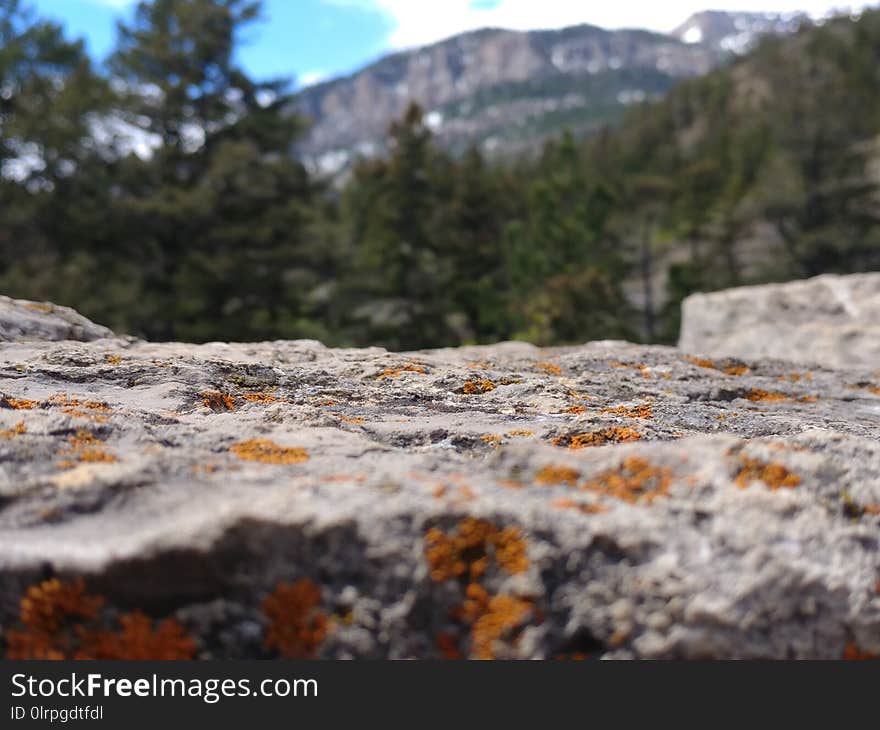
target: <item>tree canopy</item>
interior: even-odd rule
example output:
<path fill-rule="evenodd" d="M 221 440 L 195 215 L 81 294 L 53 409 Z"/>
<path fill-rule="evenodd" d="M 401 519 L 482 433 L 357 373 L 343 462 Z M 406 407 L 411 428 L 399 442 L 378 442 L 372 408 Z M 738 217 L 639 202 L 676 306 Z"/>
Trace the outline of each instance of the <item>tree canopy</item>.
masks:
<path fill-rule="evenodd" d="M 497 160 L 475 147 L 456 155 L 439 145 L 416 103 L 390 127 L 387 155 L 359 160 L 344 182 L 322 180 L 298 161 L 293 151 L 306 122 L 290 112 L 290 92 L 285 80 L 254 80 L 235 61 L 243 30 L 261 16 L 256 0 L 142 0 L 118 29 L 117 46 L 105 67 L 94 67 L 80 41 L 68 39 L 58 25 L 40 18 L 21 0 L 0 0 L 0 290 L 14 296 L 65 303 L 118 330 L 155 339 L 222 340 L 317 338 L 334 345 L 381 345 L 402 350 L 519 338 L 546 345 L 615 337 L 668 343 L 677 337 L 679 303 L 688 293 L 745 283 L 880 268 L 880 11 L 804 28 L 792 38 L 767 38 L 750 54 L 708 75 L 679 84 L 662 100 L 636 106 L 620 124 L 583 139 L 565 133 L 523 159 Z"/>

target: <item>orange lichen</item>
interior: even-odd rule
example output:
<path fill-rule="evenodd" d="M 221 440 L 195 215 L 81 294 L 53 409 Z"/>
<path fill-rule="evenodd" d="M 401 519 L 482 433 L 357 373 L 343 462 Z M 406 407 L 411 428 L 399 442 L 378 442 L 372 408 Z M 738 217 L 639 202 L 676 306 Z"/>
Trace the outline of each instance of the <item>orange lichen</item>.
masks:
<path fill-rule="evenodd" d="M 29 588 L 19 604 L 19 621 L 24 629 L 10 629 L 6 635 L 6 659 L 19 660 L 34 659 L 59 660 L 73 657 L 76 650 L 75 618 L 80 622 L 95 620 L 103 606 L 103 598 L 88 595 L 84 582 L 80 579 L 70 582 L 63 582 L 57 579 L 50 579 Z"/>
<path fill-rule="evenodd" d="M 648 366 L 642 363 L 634 363 L 612 362 L 611 361 L 610 366 L 617 369 L 632 369 L 640 372 L 645 378 L 650 377 L 649 368 Z"/>
<path fill-rule="evenodd" d="M 0 430 L 0 438 L 8 440 L 27 433 L 27 427 L 23 421 L 17 423 L 10 429 Z"/>
<path fill-rule="evenodd" d="M 745 364 L 733 362 L 727 365 L 720 365 L 708 358 L 701 358 L 690 356 L 684 356 L 686 361 L 700 368 L 716 370 L 730 376 L 739 376 L 747 374 L 750 370 Z"/>
<path fill-rule="evenodd" d="M 527 544 L 518 527 L 508 526 L 494 536 L 495 558 L 501 569 L 512 575 L 521 574 L 528 570 L 529 564 L 527 553 Z"/>
<path fill-rule="evenodd" d="M 117 355 L 108 354 L 104 356 L 107 363 L 115 366 L 121 364 L 122 360 L 122 357 Z"/>
<path fill-rule="evenodd" d="M 85 408 L 89 410 L 107 413 L 112 412 L 110 407 L 106 403 L 93 400 L 88 400 L 84 401 L 77 399 L 71 398 L 64 394 L 58 394 L 50 397 L 49 402 L 56 405 L 79 408 Z"/>
<path fill-rule="evenodd" d="M 470 627 L 471 656 L 480 659 L 493 659 L 495 652 L 495 643 L 519 627 L 532 612 L 533 604 L 529 601 L 507 595 L 492 596 L 480 581 L 488 572 L 494 560 L 500 570 L 509 574 L 520 574 L 529 568 L 526 542 L 518 527 L 512 526 L 500 529 L 488 521 L 469 517 L 461 521 L 455 531 L 448 534 L 437 528 L 429 529 L 425 536 L 425 553 L 432 580 L 438 582 L 458 580 L 464 591 L 463 603 L 450 611 L 451 618 Z M 437 636 L 437 645 L 443 658 L 461 658 L 463 654 L 454 635 L 448 633 Z"/>
<path fill-rule="evenodd" d="M 567 498 L 561 498 L 554 501 L 551 506 L 556 509 L 574 510 L 582 513 L 588 515 L 598 514 L 606 511 L 606 508 L 600 505 L 583 503 Z"/>
<path fill-rule="evenodd" d="M 349 417 L 341 415 L 335 414 L 338 419 L 342 422 L 346 423 L 359 425 L 364 423 L 366 421 L 362 418 L 356 417 Z"/>
<path fill-rule="evenodd" d="M 844 660 L 851 661 L 858 661 L 873 660 L 877 658 L 876 654 L 868 651 L 864 651 L 856 644 L 851 642 L 845 647 L 842 657 Z"/>
<path fill-rule="evenodd" d="M 535 432 L 531 430 L 513 430 L 509 431 L 505 434 L 509 437 L 531 437 L 535 435 Z"/>
<path fill-rule="evenodd" d="M 811 380 L 813 377 L 811 373 L 802 373 L 792 372 L 785 375 L 779 376 L 779 380 L 782 381 L 794 382 L 795 383 L 801 381 L 802 379 Z"/>
<path fill-rule="evenodd" d="M 454 534 L 448 534 L 437 528 L 432 528 L 425 534 L 425 556 L 431 570 L 432 581 L 440 582 L 465 576 L 472 580 L 478 579 L 488 568 L 490 554 L 502 569 L 511 574 L 521 573 L 528 569 L 529 563 L 526 551 L 526 543 L 518 528 L 510 527 L 500 530 L 488 521 L 469 517 L 462 520 Z"/>
<path fill-rule="evenodd" d="M 31 310 L 38 311 L 44 313 L 50 313 L 54 311 L 54 307 L 50 304 L 44 304 L 31 302 L 27 302 L 23 305 Z"/>
<path fill-rule="evenodd" d="M 602 410 L 601 413 L 622 416 L 629 418 L 649 419 L 653 419 L 653 409 L 651 404 L 644 404 L 632 407 L 622 406 L 615 408 L 607 408 Z"/>
<path fill-rule="evenodd" d="M 445 660 L 462 660 L 464 657 L 458 646 L 458 640 L 453 634 L 447 633 L 439 633 L 436 638 L 436 645 L 441 654 L 441 657 Z"/>
<path fill-rule="evenodd" d="M 166 619 L 157 624 L 155 629 L 153 619 L 139 611 L 119 616 L 118 621 L 121 628 L 117 632 L 103 630 L 95 631 L 85 631 L 80 627 L 79 631 L 82 641 L 82 647 L 73 658 L 89 660 L 123 660 L 130 661 L 143 660 L 164 661 L 193 659 L 196 649 L 196 644 L 193 638 L 187 634 L 181 624 L 175 619 Z"/>
<path fill-rule="evenodd" d="M 305 449 L 297 447 L 283 447 L 269 440 L 263 439 L 252 439 L 247 441 L 234 444 L 229 449 L 240 459 L 246 461 L 252 461 L 270 464 L 297 464 L 309 460 L 309 454 Z"/>
<path fill-rule="evenodd" d="M 427 370 L 422 366 L 411 364 L 401 366 L 399 367 L 386 369 L 375 378 L 378 380 L 388 378 L 392 379 L 400 377 L 404 373 L 412 373 L 424 375 L 427 374 Z"/>
<path fill-rule="evenodd" d="M 23 399 L 19 399 L 4 397 L 0 401 L 0 407 L 16 410 L 30 410 L 35 408 L 39 405 L 38 401 Z"/>
<path fill-rule="evenodd" d="M 249 402 L 264 404 L 269 404 L 277 402 L 277 398 L 273 395 L 268 393 L 257 392 L 259 393 L 251 393 L 243 395 L 243 399 Z"/>
<path fill-rule="evenodd" d="M 202 392 L 199 394 L 205 407 L 209 408 L 214 411 L 225 411 L 223 410 L 234 411 L 236 408 L 236 400 L 234 396 L 215 391 L 211 392 Z"/>
<path fill-rule="evenodd" d="M 486 380 L 482 380 L 480 381 L 468 381 L 464 383 L 462 390 L 463 393 L 469 395 L 486 393 L 495 390 L 496 386 L 492 381 Z"/>
<path fill-rule="evenodd" d="M 303 579 L 291 584 L 278 584 L 272 594 L 264 599 L 262 607 L 264 615 L 268 621 L 264 642 L 265 648 L 278 652 L 282 657 L 290 659 L 307 659 L 314 658 L 330 627 L 329 621 L 326 615 L 318 609 L 322 598 L 322 592 L 319 586 L 309 579 Z"/>
<path fill-rule="evenodd" d="M 66 619 L 73 617 L 88 620 L 95 619 L 105 602 L 102 598 L 89 595 L 83 579 L 77 579 L 70 582 L 63 582 L 58 579 L 50 579 L 29 588 L 20 602 L 19 619 L 28 629 L 45 633 L 53 633 L 59 630 Z"/>
<path fill-rule="evenodd" d="M 73 417 L 80 418 L 85 418 L 100 423 L 106 423 L 108 419 L 106 416 L 98 415 L 76 408 L 63 408 L 62 412 Z"/>
<path fill-rule="evenodd" d="M 551 363 L 543 362 L 539 362 L 534 365 L 535 368 L 542 370 L 550 374 L 555 375 L 562 375 L 562 368 L 559 366 Z"/>
<path fill-rule="evenodd" d="M 118 461 L 116 456 L 100 449 L 85 449 L 78 454 L 78 461 L 86 463 L 114 463 Z"/>
<path fill-rule="evenodd" d="M 642 434 L 633 428 L 615 426 L 592 432 L 570 435 L 563 435 L 556 437 L 550 442 L 554 445 L 574 449 L 579 449 L 604 445 L 610 443 L 623 443 L 636 441 L 642 438 Z"/>
<path fill-rule="evenodd" d="M 537 472 L 535 479 L 536 483 L 543 485 L 560 484 L 567 484 L 574 487 L 580 477 L 580 472 L 572 468 L 561 466 L 546 466 Z"/>
<path fill-rule="evenodd" d="M 717 369 L 715 362 L 713 360 L 706 358 L 699 358 L 691 356 L 685 356 L 685 360 L 690 363 L 698 367 L 706 369 Z"/>
<path fill-rule="evenodd" d="M 68 445 L 66 449 L 62 449 L 59 454 L 68 458 L 58 463 L 58 467 L 63 469 L 72 468 L 76 462 L 95 463 L 114 463 L 118 461 L 116 456 L 102 448 L 104 442 L 91 432 L 86 430 L 81 430 L 67 439 Z"/>
<path fill-rule="evenodd" d="M 754 459 L 743 457 L 741 461 L 741 467 L 734 481 L 737 486 L 744 489 L 749 487 L 753 481 L 762 481 L 772 492 L 783 488 L 790 489 L 798 487 L 802 482 L 801 477 L 788 470 L 784 465 L 777 463 L 769 463 Z"/>
<path fill-rule="evenodd" d="M 746 394 L 745 398 L 753 402 L 779 402 L 791 400 L 789 396 L 785 394 L 777 392 L 772 392 L 761 389 L 752 389 Z"/>
<path fill-rule="evenodd" d="M 733 364 L 724 368 L 722 371 L 724 374 L 732 376 L 741 376 L 746 374 L 750 372 L 750 368 L 745 365 L 741 364 Z"/>
<path fill-rule="evenodd" d="M 482 442 L 495 448 L 499 447 L 503 442 L 502 437 L 492 434 L 483 434 L 480 438 Z"/>
<path fill-rule="evenodd" d="M 580 405 L 575 405 L 566 409 L 564 412 L 570 414 L 583 414 L 588 410 L 584 406 Z"/>
<path fill-rule="evenodd" d="M 495 658 L 495 642 L 501 639 L 510 632 L 520 627 L 531 613 L 534 605 L 529 601 L 518 598 L 514 596 L 501 594 L 490 598 L 480 614 L 473 623 L 472 630 L 472 655 L 481 660 L 490 660 Z"/>
<path fill-rule="evenodd" d="M 624 460 L 619 469 L 606 471 L 584 484 L 582 489 L 618 499 L 633 504 L 639 502 L 650 503 L 659 498 L 668 496 L 671 479 L 671 473 L 668 469 L 655 466 L 643 458 L 631 457 Z"/>
<path fill-rule="evenodd" d="M 107 404 L 99 401 L 89 400 L 84 401 L 79 399 L 71 398 L 65 394 L 57 394 L 48 399 L 50 404 L 61 407 L 62 413 L 78 418 L 84 418 L 98 422 L 103 423 L 108 420 L 107 416 L 101 414 L 109 414 L 113 411 Z"/>
<path fill-rule="evenodd" d="M 872 394 L 880 396 L 880 387 L 872 386 L 870 386 L 866 389 Z"/>

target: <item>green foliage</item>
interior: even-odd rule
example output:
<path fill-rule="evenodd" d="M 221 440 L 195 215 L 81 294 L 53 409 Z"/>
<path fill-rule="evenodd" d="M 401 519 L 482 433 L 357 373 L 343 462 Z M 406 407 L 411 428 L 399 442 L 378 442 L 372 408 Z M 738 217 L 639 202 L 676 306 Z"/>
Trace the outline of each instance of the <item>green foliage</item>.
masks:
<path fill-rule="evenodd" d="M 260 3 L 252 0 L 144 0 L 119 28 L 119 42 L 104 76 L 93 69 L 80 42 L 69 41 L 58 26 L 35 17 L 21 0 L 0 0 L 0 287 L 8 295 L 67 303 L 115 329 L 162 340 L 317 338 L 333 345 L 378 345 L 407 349 L 523 338 L 544 345 L 614 337 L 673 342 L 678 334 L 680 300 L 694 291 L 815 274 L 880 268 L 880 11 L 804 29 L 793 38 L 765 40 L 751 55 L 703 78 L 681 82 L 661 101 L 634 107 L 616 128 L 597 129 L 618 114 L 612 90 L 634 72 L 622 70 L 618 79 L 555 78 L 500 86 L 470 100 L 475 115 L 501 100 L 555 98 L 564 93 L 585 93 L 596 103 L 532 121 L 509 133 L 531 135 L 534 125 L 568 123 L 572 131 L 523 159 L 501 162 L 484 158 L 479 148 L 443 150 L 414 105 L 389 129 L 389 152 L 384 158 L 360 160 L 341 189 L 323 184 L 289 153 L 304 125 L 290 114 L 285 82 L 252 80 L 235 62 L 242 31 L 260 15 Z M 107 140 L 121 123 L 133 124 L 154 142 L 152 154 L 139 156 Z M 662 74 L 642 73 L 631 79 L 633 87 L 664 93 L 670 80 Z"/>

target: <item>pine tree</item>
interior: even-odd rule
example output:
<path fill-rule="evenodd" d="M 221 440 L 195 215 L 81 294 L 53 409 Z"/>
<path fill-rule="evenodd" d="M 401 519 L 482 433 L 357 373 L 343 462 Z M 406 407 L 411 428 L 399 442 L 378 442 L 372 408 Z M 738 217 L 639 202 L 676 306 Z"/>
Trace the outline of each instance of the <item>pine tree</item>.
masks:
<path fill-rule="evenodd" d="M 91 136 L 95 118 L 108 108 L 111 98 L 107 84 L 95 74 L 81 42 L 67 40 L 60 25 L 40 19 L 22 0 L 0 0 L 0 286 L 6 292 L 20 297 L 47 298 L 78 304 L 86 285 L 60 290 L 58 268 L 73 255 L 93 263 L 96 254 L 89 239 L 78 237 L 77 232 L 66 228 L 72 214 L 80 214 L 91 204 L 106 200 L 106 191 L 94 189 L 92 198 L 76 194 L 77 180 L 87 179 L 103 162 Z"/>
<path fill-rule="evenodd" d="M 452 190 L 452 167 L 447 157 L 437 150 L 420 108 L 413 103 L 401 119 L 393 123 L 389 131 L 390 151 L 387 161 L 361 164 L 355 171 L 354 186 L 363 186 L 354 223 L 357 255 L 369 286 L 363 292 L 366 301 L 355 316 L 361 318 L 378 343 L 398 349 L 407 349 L 449 344 L 455 341 L 450 320 L 450 284 L 453 275 L 449 253 L 442 245 L 448 212 L 448 200 Z"/>
<path fill-rule="evenodd" d="M 259 17 L 260 3 L 241 0 L 158 0 L 138 3 L 132 24 L 120 26 L 120 44 L 110 64 L 129 89 L 127 110 L 132 120 L 147 120 L 143 130 L 161 141 L 150 161 L 129 160 L 122 202 L 135 233 L 126 237 L 128 260 L 139 263 L 149 304 L 135 324 L 136 329 L 156 337 L 184 337 L 200 341 L 221 336 L 228 340 L 316 334 L 308 320 L 307 297 L 322 277 L 332 277 L 325 252 L 309 234 L 317 190 L 289 151 L 303 125 L 288 113 L 284 82 L 254 82 L 235 63 L 235 51 L 242 29 Z"/>

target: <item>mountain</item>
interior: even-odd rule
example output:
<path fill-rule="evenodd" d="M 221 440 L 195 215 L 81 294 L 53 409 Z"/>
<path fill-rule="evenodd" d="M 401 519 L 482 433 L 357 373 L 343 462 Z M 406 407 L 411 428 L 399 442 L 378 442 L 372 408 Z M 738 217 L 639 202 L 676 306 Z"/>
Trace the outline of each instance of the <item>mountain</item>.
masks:
<path fill-rule="evenodd" d="M 354 74 L 303 89 L 294 100 L 294 109 L 311 121 L 312 127 L 297 151 L 320 171 L 332 174 L 346 167 L 358 154 L 374 155 L 383 149 L 389 124 L 415 99 L 427 112 L 426 120 L 444 146 L 458 153 L 474 143 L 490 154 L 505 155 L 520 152 L 567 127 L 581 136 L 619 118 L 628 105 L 662 96 L 681 78 L 701 76 L 734 54 L 745 50 L 759 33 L 791 33 L 806 16 L 753 13 L 710 12 L 697 14 L 669 35 L 639 30 L 608 31 L 588 24 L 551 31 L 517 32 L 491 28 L 459 35 L 429 46 L 388 56 Z"/>
<path fill-rule="evenodd" d="M 648 312 L 668 295 L 671 333 L 681 294 L 719 289 L 734 285 L 810 277 L 822 274 L 880 270 L 880 73 L 880 10 L 866 10 L 859 17 L 843 16 L 804 28 L 795 34 L 769 38 L 730 63 L 700 78 L 683 81 L 660 101 L 632 109 L 609 134 L 584 140 L 583 169 L 597 171 L 618 196 L 617 216 L 621 240 L 642 248 L 644 265 L 627 293 L 637 308 Z"/>
<path fill-rule="evenodd" d="M 740 54 L 752 47 L 756 39 L 763 35 L 783 35 L 795 32 L 805 21 L 809 21 L 809 15 L 799 12 L 783 13 L 726 12 L 710 10 L 694 14 L 684 23 L 672 32 L 672 36 L 686 43 L 711 47 L 715 52 Z"/>

